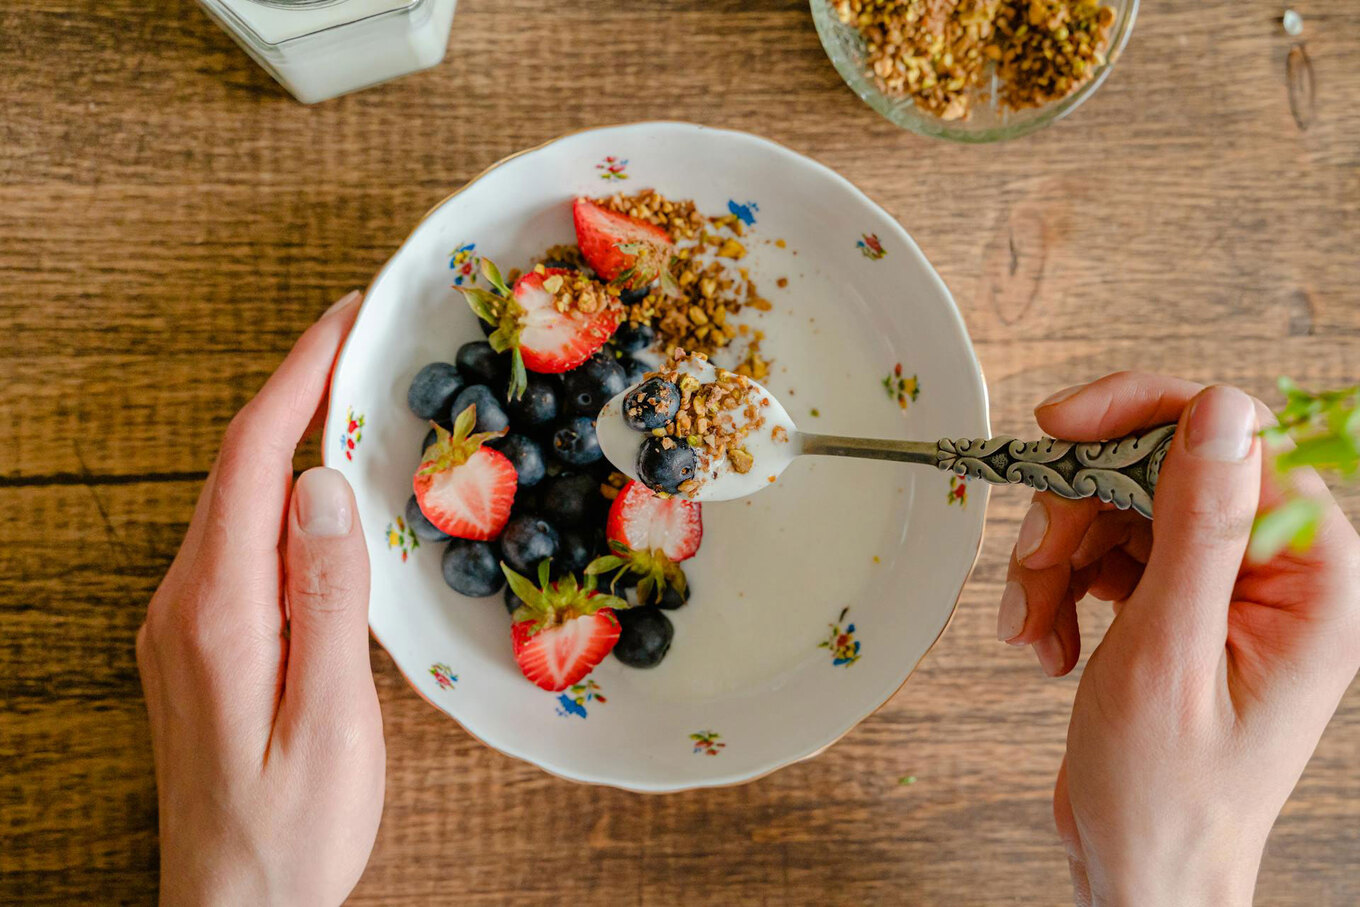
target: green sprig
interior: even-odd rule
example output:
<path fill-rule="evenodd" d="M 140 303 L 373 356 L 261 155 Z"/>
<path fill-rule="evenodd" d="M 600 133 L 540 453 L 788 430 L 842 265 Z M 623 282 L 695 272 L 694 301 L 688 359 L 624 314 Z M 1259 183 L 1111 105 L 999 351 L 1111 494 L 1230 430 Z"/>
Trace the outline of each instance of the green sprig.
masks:
<path fill-rule="evenodd" d="M 1279 447 L 1291 441 L 1294 446 L 1279 452 L 1273 459 L 1274 472 L 1282 480 L 1296 469 L 1311 468 L 1349 479 L 1360 469 L 1360 385 L 1331 391 L 1313 392 L 1301 388 L 1288 378 L 1282 377 L 1277 383 L 1287 402 L 1276 413 L 1279 423 L 1260 432 L 1267 442 Z M 1316 536 L 1325 510 L 1320 502 L 1288 491 L 1284 503 L 1258 515 L 1254 525 L 1249 552 L 1251 558 L 1259 562 L 1268 560 L 1286 547 L 1297 551 L 1306 550 Z"/>

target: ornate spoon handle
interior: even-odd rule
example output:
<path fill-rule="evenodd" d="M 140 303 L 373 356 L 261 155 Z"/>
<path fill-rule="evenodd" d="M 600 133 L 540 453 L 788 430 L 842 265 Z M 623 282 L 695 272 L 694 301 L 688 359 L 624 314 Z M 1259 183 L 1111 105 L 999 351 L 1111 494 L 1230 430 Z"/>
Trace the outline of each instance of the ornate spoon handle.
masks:
<path fill-rule="evenodd" d="M 1166 425 L 1111 441 L 1079 442 L 1050 439 L 1027 442 L 1007 437 L 984 439 L 942 439 L 937 443 L 936 465 L 943 470 L 997 484 L 1022 484 L 1074 500 L 1094 496 L 1121 509 L 1131 508 L 1149 518 L 1160 468 L 1177 426 Z"/>

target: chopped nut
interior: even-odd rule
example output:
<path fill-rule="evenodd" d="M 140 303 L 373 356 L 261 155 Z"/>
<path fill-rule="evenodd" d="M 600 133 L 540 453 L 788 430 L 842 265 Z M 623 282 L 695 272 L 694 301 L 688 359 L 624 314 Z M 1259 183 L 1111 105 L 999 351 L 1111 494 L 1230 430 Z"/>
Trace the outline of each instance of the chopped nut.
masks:
<path fill-rule="evenodd" d="M 919 108 L 944 120 L 967 119 L 975 102 L 986 98 L 989 83 L 995 75 L 1001 104 L 1014 110 L 1038 106 L 1067 95 L 1092 76 L 1095 67 L 1101 64 L 1116 12 L 1098 0 L 829 0 L 840 20 L 860 31 L 866 46 L 865 65 L 884 94 L 910 98 Z"/>
<path fill-rule="evenodd" d="M 749 472 L 753 466 L 754 462 L 754 457 L 743 448 L 729 448 L 727 452 L 728 459 L 734 470 L 740 474 L 745 474 Z"/>
<path fill-rule="evenodd" d="M 746 250 L 742 243 L 735 239 L 730 238 L 723 242 L 717 253 L 718 257 L 729 258 L 735 260 L 739 260 L 745 256 Z"/>

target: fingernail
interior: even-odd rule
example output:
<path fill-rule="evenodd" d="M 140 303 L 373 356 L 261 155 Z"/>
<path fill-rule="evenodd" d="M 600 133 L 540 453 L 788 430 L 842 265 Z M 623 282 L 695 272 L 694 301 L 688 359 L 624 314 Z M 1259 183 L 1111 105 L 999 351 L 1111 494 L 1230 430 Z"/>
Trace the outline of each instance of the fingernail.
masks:
<path fill-rule="evenodd" d="M 356 289 L 351 291 L 336 302 L 323 313 L 322 317 L 323 319 L 348 306 L 361 296 L 361 291 Z"/>
<path fill-rule="evenodd" d="M 1187 422 L 1185 449 L 1191 454 L 1202 459 L 1224 462 L 1241 462 L 1250 453 L 1257 429 L 1255 405 L 1249 396 L 1237 388 L 1226 386 L 1214 386 L 1199 394 L 1192 403 Z"/>
<path fill-rule="evenodd" d="M 348 484 L 343 475 L 336 470 L 324 467 L 316 467 L 305 472 L 298 480 L 295 490 L 297 502 L 297 518 L 299 526 L 306 535 L 322 538 L 334 538 L 348 535 L 352 525 L 352 495 Z"/>
<path fill-rule="evenodd" d="M 1030 507 L 1019 528 L 1016 545 L 1017 561 L 1022 563 L 1028 557 L 1037 551 L 1041 545 L 1047 530 L 1049 521 L 1045 507 L 1041 501 L 1035 500 Z"/>
<path fill-rule="evenodd" d="M 1027 615 L 1027 596 L 1023 585 L 1015 581 L 1008 581 L 1004 588 L 998 611 L 997 636 L 1000 641 L 1009 642 L 1022 632 Z"/>
<path fill-rule="evenodd" d="M 1087 384 L 1079 384 L 1068 387 L 1053 394 L 1042 401 L 1035 409 L 1038 409 L 1057 404 L 1073 396 L 1085 388 Z"/>
<path fill-rule="evenodd" d="M 1049 676 L 1057 676 L 1063 666 L 1065 659 L 1061 643 L 1055 630 L 1054 631 L 1033 644 L 1033 648 L 1044 673 Z"/>

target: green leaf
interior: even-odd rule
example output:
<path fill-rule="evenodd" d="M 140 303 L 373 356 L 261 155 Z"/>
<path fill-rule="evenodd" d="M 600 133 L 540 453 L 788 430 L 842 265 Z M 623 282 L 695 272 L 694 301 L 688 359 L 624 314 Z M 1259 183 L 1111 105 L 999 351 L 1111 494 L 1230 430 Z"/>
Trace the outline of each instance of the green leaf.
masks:
<path fill-rule="evenodd" d="M 592 603 L 598 605 L 599 608 L 609 608 L 615 610 L 626 610 L 632 606 L 624 599 L 614 595 L 606 594 L 601 594 L 592 599 Z"/>
<path fill-rule="evenodd" d="M 1276 508 L 1258 515 L 1254 523 L 1248 552 L 1250 560 L 1260 563 L 1268 561 L 1288 545 L 1300 550 L 1307 548 L 1311 543 L 1323 513 L 1322 505 L 1317 500 L 1306 498 L 1294 498 Z"/>
<path fill-rule="evenodd" d="M 508 398 L 512 400 L 519 400 L 523 395 L 527 387 L 527 372 L 520 349 L 517 344 L 513 349 L 511 357 L 511 373 L 507 393 Z"/>
<path fill-rule="evenodd" d="M 1305 466 L 1310 466 L 1317 469 L 1333 469 L 1344 472 L 1353 472 L 1360 454 L 1356 438 L 1334 435 L 1322 435 L 1299 440 L 1296 447 L 1279 455 L 1275 466 L 1283 472 Z"/>
<path fill-rule="evenodd" d="M 502 563 L 502 570 L 512 591 L 535 612 L 542 612 L 544 608 L 543 596 L 540 590 L 534 587 L 530 581 Z"/>
<path fill-rule="evenodd" d="M 505 295 L 510 295 L 511 291 L 505 282 L 499 269 L 491 259 L 482 256 L 481 261 L 481 271 L 491 285 Z"/>
<path fill-rule="evenodd" d="M 488 342 L 496 353 L 503 353 L 515 348 L 518 337 L 518 333 L 516 329 L 500 326 L 488 338 Z"/>
<path fill-rule="evenodd" d="M 546 590 L 549 586 L 550 582 L 550 558 L 540 561 L 538 569 L 538 574 L 539 584 L 541 588 Z"/>
<path fill-rule="evenodd" d="M 481 320 L 494 325 L 499 323 L 499 317 L 502 306 L 502 300 L 490 293 L 479 288 L 472 288 L 458 287 L 459 291 L 462 292 L 471 309 Z"/>
<path fill-rule="evenodd" d="M 679 284 L 671 273 L 669 269 L 662 269 L 660 276 L 660 286 L 663 292 L 668 296 L 673 297 L 677 297 L 681 295 L 681 288 Z"/>
<path fill-rule="evenodd" d="M 605 573 L 619 568 L 625 565 L 627 561 L 619 557 L 610 555 L 606 555 L 597 558 L 588 564 L 584 571 L 587 576 L 593 576 Z"/>
<path fill-rule="evenodd" d="M 653 576 L 649 574 L 643 577 L 639 582 L 637 586 L 637 594 L 639 603 L 644 604 L 650 603 L 654 600 L 659 600 L 659 595 L 654 595 L 656 588 L 656 582 Z"/>
<path fill-rule="evenodd" d="M 466 439 L 470 434 L 475 426 L 476 420 L 476 406 L 473 404 L 467 407 L 456 417 L 453 435 L 459 439 Z"/>

